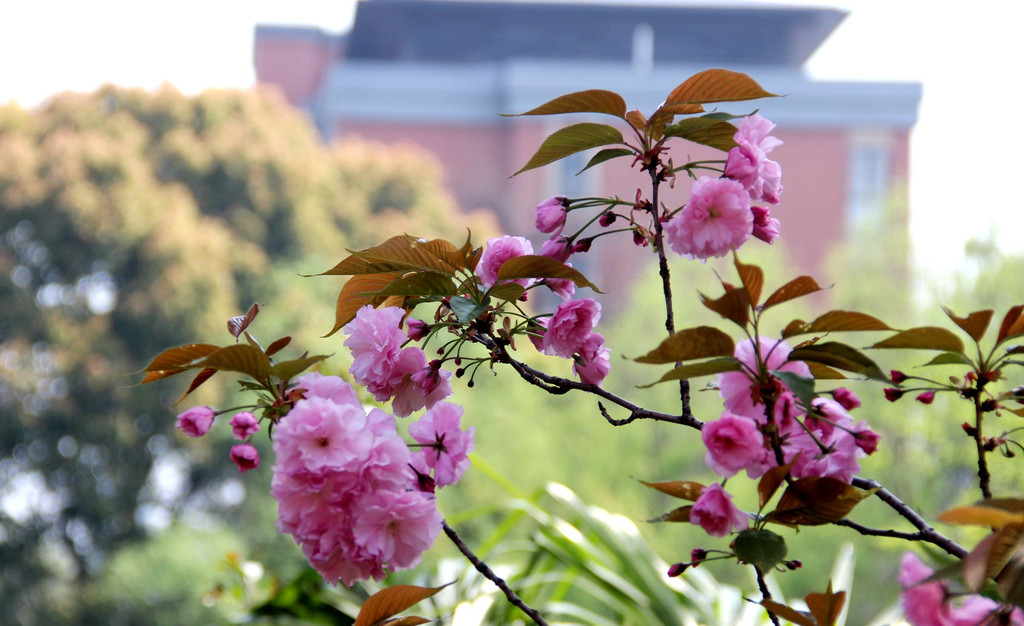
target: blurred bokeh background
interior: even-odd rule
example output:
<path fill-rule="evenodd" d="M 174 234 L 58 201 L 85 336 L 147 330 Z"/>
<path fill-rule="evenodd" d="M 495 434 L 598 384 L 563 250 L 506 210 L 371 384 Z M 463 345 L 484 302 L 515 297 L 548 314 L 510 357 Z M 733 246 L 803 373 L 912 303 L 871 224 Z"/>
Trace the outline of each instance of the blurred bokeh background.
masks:
<path fill-rule="evenodd" d="M 1005 176 L 1024 131 L 1011 114 L 1014 8 L 983 0 L 966 12 L 908 2 L 473 2 L 417 0 L 179 3 L 166 10 L 128 2 L 39 2 L 4 8 L 0 27 L 0 613 L 16 624 L 193 624 L 252 619 L 248 611 L 284 589 L 347 606 L 360 596 L 325 591 L 306 577 L 301 552 L 273 528 L 277 509 L 268 494 L 270 446 L 261 469 L 240 476 L 227 456 L 231 438 L 223 427 L 192 441 L 172 427 L 183 380 L 135 387 L 145 363 L 164 347 L 190 342 L 227 343 L 226 320 L 258 300 L 264 308 L 252 331 L 266 342 L 286 334 L 313 353 L 336 353 L 322 371 L 340 374 L 346 365 L 340 338 L 321 339 L 331 327 L 338 280 L 300 277 L 327 269 L 345 254 L 401 231 L 462 241 L 469 227 L 477 244 L 504 230 L 528 233 L 534 204 L 551 195 L 633 194 L 636 183 L 628 176 L 556 167 L 507 180 L 557 121 L 499 119 L 576 88 L 612 88 L 646 111 L 690 74 L 710 66 L 743 70 L 784 99 L 726 109 L 741 114 L 760 107 L 787 143 L 774 153 L 784 169 L 781 242 L 743 255 L 767 268 L 769 286 L 806 271 L 834 287 L 820 299 L 791 305 L 775 324 L 834 308 L 857 308 L 899 326 L 942 322 L 941 303 L 961 312 L 1020 303 L 1021 210 Z M 632 519 L 663 560 L 679 561 L 708 539 L 686 527 L 644 525 L 668 506 L 634 479 L 708 478 L 696 433 L 648 423 L 612 429 L 585 396 L 551 398 L 502 371 L 456 393 L 477 433 L 479 469 L 440 497 L 441 508 L 473 542 L 518 553 L 538 521 L 502 503 L 536 497 L 582 526 L 590 519 L 545 488 L 548 480 L 564 484 L 586 502 Z M 889 405 L 876 386 L 850 383 L 866 402 L 859 414 L 884 434 L 883 447 L 863 468 L 927 516 L 971 499 L 972 471 L 953 405 Z M 905 543 L 861 540 L 845 528 L 786 536 L 805 569 L 779 576 L 794 597 L 819 590 L 846 542 L 853 542 L 851 623 L 867 623 L 896 602 L 895 565 Z M 634 356 L 658 343 L 659 296 L 652 270 L 626 242 L 597 247 L 584 271 L 610 293 L 602 326 L 616 355 Z M 677 309 L 688 323 L 714 323 L 695 296 L 716 289 L 711 267 L 677 261 Z M 659 374 L 615 357 L 611 389 L 655 407 L 672 411 L 671 390 L 637 390 Z M 226 407 L 240 403 L 235 383 L 223 376 L 186 402 Z M 452 580 L 451 548 L 440 544 L 428 555 L 420 583 Z M 1011 458 L 995 460 L 1002 493 L 1022 478 Z M 898 523 L 871 502 L 856 511 L 875 526 Z M 559 580 L 577 586 L 588 561 L 578 553 Z M 723 585 L 750 585 L 733 567 L 708 568 Z M 715 417 L 717 393 L 697 393 L 696 414 Z M 733 593 L 707 577 L 692 584 L 721 598 Z M 564 593 L 581 608 L 576 621 L 601 602 Z M 883 367 L 912 367 L 895 355 L 884 355 Z M 569 560 L 551 541 L 551 563 Z M 333 614 L 311 609 L 298 622 Z M 643 622 L 623 615 L 609 623 Z"/>

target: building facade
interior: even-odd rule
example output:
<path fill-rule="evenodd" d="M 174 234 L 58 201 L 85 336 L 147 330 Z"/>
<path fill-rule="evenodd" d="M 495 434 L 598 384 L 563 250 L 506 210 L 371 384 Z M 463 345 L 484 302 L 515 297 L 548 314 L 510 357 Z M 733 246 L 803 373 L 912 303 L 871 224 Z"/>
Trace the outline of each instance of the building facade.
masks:
<path fill-rule="evenodd" d="M 255 63 L 258 82 L 278 85 L 292 103 L 308 112 L 326 139 L 354 136 L 387 142 L 413 142 L 433 152 L 444 167 L 447 185 L 463 208 L 493 208 L 507 232 L 532 233 L 533 207 L 547 196 L 617 195 L 629 198 L 642 179 L 617 163 L 576 175 L 590 157 L 586 153 L 512 178 L 548 134 L 569 123 L 612 119 L 581 116 L 507 117 L 500 115 L 526 111 L 563 93 L 598 88 L 622 93 L 629 107 L 650 113 L 677 84 L 703 69 L 722 67 L 747 73 L 769 91 L 784 97 L 725 105 L 722 109 L 738 115 L 756 110 L 779 125 L 774 133 L 786 143 L 771 154 L 783 167 L 783 201 L 773 212 L 784 223 L 780 245 L 803 271 L 819 271 L 832 245 L 860 220 L 868 219 L 907 188 L 909 134 L 916 120 L 921 91 L 919 84 L 820 82 L 808 79 L 803 64 L 843 19 L 844 13 L 830 9 L 779 7 L 712 7 L 681 4 L 520 2 L 456 0 L 360 0 L 350 32 L 332 36 L 316 29 L 260 26 L 256 30 Z M 629 285 L 630 278 L 613 247 L 587 267 L 595 282 L 616 291 Z M 675 162 L 718 155 L 694 151 L 675 155 Z M 684 202 L 687 184 L 682 183 L 670 201 Z"/>

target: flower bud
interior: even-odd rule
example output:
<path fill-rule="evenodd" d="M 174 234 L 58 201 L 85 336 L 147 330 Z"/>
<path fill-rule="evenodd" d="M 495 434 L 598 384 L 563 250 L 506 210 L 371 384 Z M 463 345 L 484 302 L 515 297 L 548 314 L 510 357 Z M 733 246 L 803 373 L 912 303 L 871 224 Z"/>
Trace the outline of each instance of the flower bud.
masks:
<path fill-rule="evenodd" d="M 973 426 L 967 422 L 962 423 L 962 428 L 968 436 L 973 437 L 977 434 L 977 428 Z"/>
<path fill-rule="evenodd" d="M 927 391 L 920 394 L 915 399 L 925 405 L 930 405 L 934 400 L 935 395 L 935 391 Z"/>
<path fill-rule="evenodd" d="M 610 210 L 603 212 L 599 220 L 599 224 L 603 227 L 607 227 L 613 224 L 617 216 Z"/>
<path fill-rule="evenodd" d="M 832 394 L 835 401 L 839 403 L 842 407 L 848 411 L 852 410 L 861 406 L 861 402 L 856 394 L 849 389 L 841 387 L 833 390 Z"/>
<path fill-rule="evenodd" d="M 668 577 L 672 578 L 677 577 L 684 573 L 688 568 L 690 564 L 688 563 L 676 563 L 671 565 L 667 573 Z"/>
<path fill-rule="evenodd" d="M 895 402 L 901 398 L 904 392 L 902 390 L 894 388 L 885 388 L 884 393 L 887 400 L 891 402 Z"/>
<path fill-rule="evenodd" d="M 563 196 L 557 196 L 548 199 L 539 204 L 536 208 L 535 217 L 535 226 L 540 232 L 547 233 L 560 233 L 565 224 L 566 214 L 566 203 L 567 199 Z"/>
<path fill-rule="evenodd" d="M 795 560 L 785 561 L 784 563 L 785 567 L 791 571 L 793 571 L 802 567 L 802 561 L 793 559 Z"/>
<path fill-rule="evenodd" d="M 430 326 L 421 320 L 410 318 L 407 323 L 408 329 L 408 334 L 409 338 L 415 341 L 419 341 L 428 335 L 430 330 Z"/>
<path fill-rule="evenodd" d="M 691 551 L 691 559 L 694 566 L 706 559 L 708 554 L 707 550 L 700 548 L 696 548 Z"/>
<path fill-rule="evenodd" d="M 908 377 L 906 374 L 898 370 L 891 370 L 890 374 L 892 382 L 897 385 L 898 385 L 905 381 Z"/>
<path fill-rule="evenodd" d="M 980 407 L 982 412 L 990 412 L 994 411 L 998 408 L 998 404 L 996 400 L 990 398 L 982 402 Z"/>

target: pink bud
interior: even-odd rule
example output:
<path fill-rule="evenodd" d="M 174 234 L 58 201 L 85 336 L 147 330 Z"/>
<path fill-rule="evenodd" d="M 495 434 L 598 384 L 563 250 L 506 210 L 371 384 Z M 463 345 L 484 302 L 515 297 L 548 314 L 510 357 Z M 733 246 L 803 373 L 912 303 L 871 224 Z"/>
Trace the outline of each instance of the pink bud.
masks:
<path fill-rule="evenodd" d="M 923 403 L 921 404 L 929 405 L 933 403 L 935 395 L 935 391 L 927 391 L 918 395 L 916 398 L 917 401 Z"/>
<path fill-rule="evenodd" d="M 891 379 L 894 384 L 898 385 L 905 381 L 909 377 L 902 372 L 898 370 L 891 370 L 890 375 L 891 375 Z"/>
<path fill-rule="evenodd" d="M 611 210 L 603 212 L 599 220 L 599 224 L 603 227 L 607 227 L 613 224 L 616 218 L 616 216 Z"/>
<path fill-rule="evenodd" d="M 901 390 L 893 388 L 885 388 L 884 393 L 887 400 L 891 402 L 895 402 L 901 398 L 904 392 Z"/>
<path fill-rule="evenodd" d="M 419 341 L 425 337 L 426 337 L 430 330 L 430 326 L 422 320 L 410 318 L 407 322 L 409 338 L 415 341 Z"/>
<path fill-rule="evenodd" d="M 191 437 L 199 437 L 205 435 L 209 430 L 212 425 L 214 418 L 214 412 L 210 407 L 204 406 L 191 408 L 177 416 L 176 427 L 181 429 L 185 434 Z"/>
<path fill-rule="evenodd" d="M 232 447 L 230 453 L 231 460 L 237 464 L 239 468 L 240 473 L 259 467 L 259 454 L 256 448 L 249 444 L 240 444 Z"/>
<path fill-rule="evenodd" d="M 677 577 L 683 574 L 688 568 L 690 564 L 686 563 L 676 563 L 671 565 L 667 573 L 668 577 L 672 578 Z"/>
<path fill-rule="evenodd" d="M 834 399 L 845 409 L 849 411 L 861 406 L 861 402 L 856 394 L 852 391 L 846 388 L 837 388 L 832 393 Z"/>

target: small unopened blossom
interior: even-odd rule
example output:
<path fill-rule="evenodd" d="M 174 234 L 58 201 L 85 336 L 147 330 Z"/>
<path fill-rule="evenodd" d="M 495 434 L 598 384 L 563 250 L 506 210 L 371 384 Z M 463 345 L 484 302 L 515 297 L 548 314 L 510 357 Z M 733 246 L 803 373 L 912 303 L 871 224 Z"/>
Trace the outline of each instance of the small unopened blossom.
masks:
<path fill-rule="evenodd" d="M 908 376 L 904 373 L 898 370 L 891 370 L 890 373 L 891 380 L 894 384 L 899 385 L 903 382 L 908 379 Z"/>
<path fill-rule="evenodd" d="M 877 449 L 881 436 L 869 428 L 864 421 L 858 423 L 854 430 L 853 435 L 856 441 L 857 447 L 861 449 L 865 454 L 870 455 L 874 453 Z"/>
<path fill-rule="evenodd" d="M 572 247 L 572 253 L 584 253 L 589 251 L 592 245 L 593 241 L 592 237 L 579 239 Z"/>
<path fill-rule="evenodd" d="M 752 211 L 754 217 L 753 224 L 752 235 L 757 238 L 771 245 L 779 236 L 780 232 L 780 220 L 771 217 L 770 209 L 766 207 L 753 206 Z"/>
<path fill-rule="evenodd" d="M 230 451 L 230 459 L 237 464 L 240 473 L 257 468 L 260 460 L 258 450 L 253 446 L 249 444 L 239 444 L 232 447 Z"/>
<path fill-rule="evenodd" d="M 515 236 L 503 236 L 496 238 L 489 239 L 477 265 L 476 270 L 482 284 L 486 288 L 493 286 L 497 281 L 497 275 L 501 266 L 510 259 L 527 255 L 532 255 L 534 251 L 531 243 L 526 238 Z M 519 279 L 512 281 L 526 287 L 533 283 L 532 279 Z"/>
<path fill-rule="evenodd" d="M 176 421 L 176 427 L 180 429 L 187 435 L 191 437 L 200 437 L 206 434 L 211 427 L 214 420 L 214 412 L 210 407 L 204 406 L 192 408 L 178 415 Z"/>
<path fill-rule="evenodd" d="M 852 410 L 861 406 L 861 402 L 858 396 L 851 390 L 847 388 L 841 387 L 833 390 L 832 395 L 835 401 L 841 405 L 847 410 Z"/>
<path fill-rule="evenodd" d="M 669 567 L 667 574 L 668 577 L 672 578 L 677 577 L 681 575 L 690 567 L 690 563 L 675 563 Z"/>
<path fill-rule="evenodd" d="M 408 332 L 408 337 L 415 341 L 420 341 L 428 335 L 431 327 L 425 322 L 418 319 L 411 318 L 407 320 Z"/>
<path fill-rule="evenodd" d="M 633 242 L 636 247 L 647 247 L 650 242 L 649 234 L 647 230 L 639 226 L 636 226 L 633 231 Z"/>
<path fill-rule="evenodd" d="M 752 234 L 753 222 L 750 199 L 744 187 L 736 181 L 728 178 L 712 178 L 703 175 L 692 186 L 690 200 L 683 209 L 665 224 L 665 237 L 672 249 L 683 256 L 703 260 L 713 257 L 721 257 L 745 243 Z"/>
<path fill-rule="evenodd" d="M 610 210 L 609 210 L 602 213 L 599 219 L 599 225 L 603 227 L 607 227 L 612 225 L 616 219 L 616 214 Z"/>
<path fill-rule="evenodd" d="M 736 530 L 746 529 L 749 525 L 749 518 L 732 503 L 732 496 L 725 491 L 719 483 L 713 483 L 703 489 L 700 495 L 690 511 L 690 521 L 703 529 L 711 536 L 722 537 Z"/>
<path fill-rule="evenodd" d="M 935 396 L 935 391 L 925 391 L 918 395 L 915 399 L 923 404 L 928 405 L 932 404 L 934 400 Z"/>
<path fill-rule="evenodd" d="M 902 390 L 894 388 L 886 388 L 883 390 L 885 396 L 887 400 L 891 402 L 895 402 L 901 398 L 904 393 Z"/>
<path fill-rule="evenodd" d="M 251 412 L 247 411 L 243 411 L 233 416 L 230 422 L 232 429 L 234 438 L 240 440 L 244 440 L 248 438 L 259 430 L 259 422 Z"/>
<path fill-rule="evenodd" d="M 560 233 L 564 227 L 566 218 L 566 205 L 567 199 L 563 196 L 557 196 L 548 199 L 542 202 L 536 207 L 535 218 L 535 225 L 538 231 L 545 233 Z"/>

